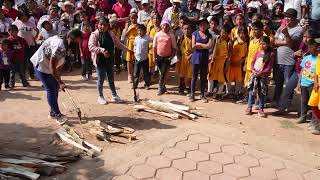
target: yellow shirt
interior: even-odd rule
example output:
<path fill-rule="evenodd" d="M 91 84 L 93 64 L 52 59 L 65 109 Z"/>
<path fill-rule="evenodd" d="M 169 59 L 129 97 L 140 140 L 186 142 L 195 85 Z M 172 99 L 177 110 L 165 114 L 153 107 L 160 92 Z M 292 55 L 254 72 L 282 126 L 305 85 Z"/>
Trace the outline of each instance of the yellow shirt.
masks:
<path fill-rule="evenodd" d="M 250 71 L 252 70 L 251 66 L 253 58 L 254 58 L 255 54 L 259 51 L 260 51 L 260 44 L 259 39 L 255 40 L 256 39 L 251 39 L 253 40 L 250 40 L 248 49 L 247 62 L 246 69 Z"/>
<path fill-rule="evenodd" d="M 228 56 L 228 44 L 226 40 L 221 40 L 223 39 L 219 38 L 216 43 L 214 51 L 214 62 L 217 63 L 222 63 L 223 61 L 223 64 Z"/>
<path fill-rule="evenodd" d="M 239 40 L 235 40 L 233 44 L 231 59 L 232 62 L 235 62 L 240 61 L 246 56 L 248 48 L 247 45 L 247 43 L 245 42 L 241 44 L 237 41 Z"/>

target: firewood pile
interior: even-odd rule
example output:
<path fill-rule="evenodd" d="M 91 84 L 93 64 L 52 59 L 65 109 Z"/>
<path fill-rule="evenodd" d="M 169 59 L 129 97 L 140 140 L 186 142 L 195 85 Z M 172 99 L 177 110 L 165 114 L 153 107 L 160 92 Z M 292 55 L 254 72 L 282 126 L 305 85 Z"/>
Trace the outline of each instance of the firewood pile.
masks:
<path fill-rule="evenodd" d="M 70 153 L 62 155 L 49 155 L 31 152 L 14 150 L 10 149 L 0 149 L 0 179 L 8 180 L 12 180 L 29 179 L 34 180 L 38 179 L 41 175 L 48 176 L 58 174 L 64 172 L 67 168 L 64 164 L 75 161 L 79 159 L 79 155 L 70 154 Z"/>
<path fill-rule="evenodd" d="M 163 116 L 173 119 L 177 119 L 184 118 L 192 120 L 196 119 L 199 117 L 207 117 L 206 115 L 196 110 L 202 110 L 203 108 L 196 107 L 192 107 L 185 105 L 176 104 L 169 102 L 150 100 L 147 99 L 142 101 L 140 105 L 135 105 L 134 108 L 139 112 L 143 111 L 146 112 Z"/>

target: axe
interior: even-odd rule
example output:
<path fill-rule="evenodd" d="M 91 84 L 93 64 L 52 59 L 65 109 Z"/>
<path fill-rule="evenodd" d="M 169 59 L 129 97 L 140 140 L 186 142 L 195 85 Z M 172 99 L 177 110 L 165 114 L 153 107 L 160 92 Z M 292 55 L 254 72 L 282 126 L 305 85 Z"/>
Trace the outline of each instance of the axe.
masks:
<path fill-rule="evenodd" d="M 81 123 L 81 111 L 79 107 L 78 107 L 74 101 L 74 100 L 70 94 L 67 88 L 65 88 L 64 91 L 68 96 L 70 100 L 70 101 L 72 104 L 77 113 L 79 120 L 80 125 Z"/>

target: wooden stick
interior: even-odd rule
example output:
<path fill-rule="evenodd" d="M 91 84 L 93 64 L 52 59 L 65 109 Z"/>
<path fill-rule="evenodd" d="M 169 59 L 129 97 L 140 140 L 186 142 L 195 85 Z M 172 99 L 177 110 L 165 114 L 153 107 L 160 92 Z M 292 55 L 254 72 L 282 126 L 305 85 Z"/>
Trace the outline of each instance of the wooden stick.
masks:
<path fill-rule="evenodd" d="M 174 114 L 170 113 L 162 112 L 148 108 L 140 108 L 136 110 L 139 111 L 143 111 L 159 115 L 167 117 L 175 120 L 180 118 L 179 114 Z"/>
<path fill-rule="evenodd" d="M 103 150 L 103 149 L 86 141 L 83 141 L 84 144 L 90 148 L 98 152 L 102 152 Z"/>
<path fill-rule="evenodd" d="M 131 141 L 132 140 L 136 140 L 137 139 L 137 135 L 133 134 L 119 133 L 121 134 L 114 134 L 117 136 L 126 138 L 130 140 Z"/>
<path fill-rule="evenodd" d="M 16 158 L 23 157 L 28 157 L 32 158 L 39 159 L 46 161 L 56 162 L 61 161 L 74 161 L 79 159 L 79 156 L 77 155 L 72 155 L 71 153 L 63 155 L 51 155 L 43 154 L 32 152 L 16 150 L 4 148 L 2 149 L 0 149 L 0 155 L 2 155 L 7 157 L 9 157 L 7 156 Z"/>
<path fill-rule="evenodd" d="M 67 133 L 63 128 L 60 128 L 56 133 L 62 141 L 63 141 L 67 143 L 84 151 L 87 153 L 88 153 L 89 156 L 94 157 L 94 152 L 93 152 L 87 148 L 86 148 L 80 144 L 74 141 L 72 136 Z"/>
<path fill-rule="evenodd" d="M 38 179 L 40 176 L 41 175 L 28 171 L 27 172 L 24 168 L 20 168 L 17 166 L 12 167 L 5 165 L 0 165 L 0 173 L 3 174 L 10 176 L 14 176 L 18 177 L 25 178 L 29 179 L 34 180 Z"/>

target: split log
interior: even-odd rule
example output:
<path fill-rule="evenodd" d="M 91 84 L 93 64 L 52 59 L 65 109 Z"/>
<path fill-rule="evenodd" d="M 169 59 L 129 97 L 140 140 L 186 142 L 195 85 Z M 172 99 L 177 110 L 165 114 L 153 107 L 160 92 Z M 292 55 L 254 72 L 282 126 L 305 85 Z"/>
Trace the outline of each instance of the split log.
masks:
<path fill-rule="evenodd" d="M 74 141 L 72 136 L 67 133 L 64 128 L 60 128 L 56 133 L 59 137 L 60 139 L 66 143 L 71 145 L 84 151 L 90 156 L 93 157 L 95 156 L 93 151 L 89 150 L 89 149 L 84 147 L 83 145 L 78 143 Z"/>
<path fill-rule="evenodd" d="M 24 166 L 24 167 L 35 168 L 37 173 L 44 175 L 48 175 L 46 176 L 52 175 L 57 173 L 61 173 L 65 171 L 66 169 L 66 167 L 56 163 L 53 163 L 37 159 L 36 159 L 25 157 L 24 159 L 20 159 L 4 158 L 0 158 L 0 162 L 8 163 L 13 164 Z"/>
<path fill-rule="evenodd" d="M 108 121 L 110 122 L 107 122 L 107 124 L 111 124 L 110 125 L 115 127 L 118 128 L 123 129 L 125 133 L 134 133 L 135 131 L 136 130 L 130 127 L 128 127 L 118 123 L 112 122 Z"/>
<path fill-rule="evenodd" d="M 103 151 L 102 148 L 101 148 L 86 141 L 83 141 L 84 144 L 90 148 L 98 152 L 102 152 Z"/>
<path fill-rule="evenodd" d="M 109 134 L 106 132 L 102 130 L 102 131 L 91 130 L 90 128 L 90 133 L 94 135 L 99 141 L 103 141 L 108 142 L 108 143 L 113 142 L 121 144 L 126 144 L 126 143 L 116 140 L 111 137 L 111 134 Z"/>
<path fill-rule="evenodd" d="M 25 170 L 27 169 L 21 166 L 17 166 L 17 165 L 12 166 L 9 164 L 2 164 L 1 162 L 0 167 L 0 173 L 9 176 L 13 176 L 18 177 L 25 178 L 29 179 L 34 180 L 38 179 L 40 176 L 39 174 L 29 171 Z"/>
<path fill-rule="evenodd" d="M 180 115 L 189 119 L 195 119 L 197 118 L 196 115 L 192 114 L 182 110 L 176 108 L 165 103 L 164 103 L 157 101 L 149 100 L 144 103 L 147 105 L 147 106 L 152 108 L 153 109 L 170 113 L 179 113 Z"/>
<path fill-rule="evenodd" d="M 208 117 L 207 114 L 204 114 L 200 112 L 194 110 L 190 110 L 190 113 L 194 114 L 200 117 L 204 117 L 207 118 Z"/>
<path fill-rule="evenodd" d="M 23 157 L 27 157 L 44 160 L 45 161 L 55 162 L 64 161 L 75 161 L 79 159 L 79 156 L 70 153 L 61 155 L 50 155 L 38 153 L 25 151 L 16 150 L 4 148 L 2 149 L 0 149 L 0 155 L 4 155 L 3 156 L 16 158 Z"/>
<path fill-rule="evenodd" d="M 9 176 L 2 174 L 0 174 L 0 180 L 21 180 L 21 179 L 17 177 Z"/>
<path fill-rule="evenodd" d="M 133 107 L 138 111 L 143 111 L 159 115 L 167 117 L 175 120 L 180 118 L 179 114 L 173 113 L 175 114 L 170 113 L 162 112 L 155 110 L 149 108 L 143 105 L 137 105 Z"/>

